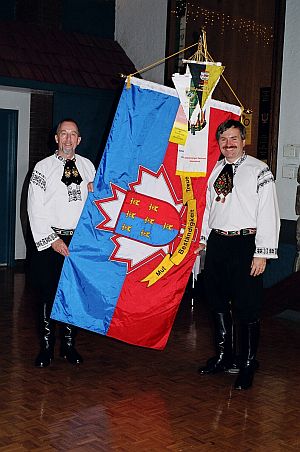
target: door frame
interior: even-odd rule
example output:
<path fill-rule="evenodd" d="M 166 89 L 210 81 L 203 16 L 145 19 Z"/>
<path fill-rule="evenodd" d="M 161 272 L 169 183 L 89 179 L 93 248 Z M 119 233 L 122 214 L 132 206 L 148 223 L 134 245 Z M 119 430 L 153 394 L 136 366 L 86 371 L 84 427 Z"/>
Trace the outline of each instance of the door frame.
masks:
<path fill-rule="evenodd" d="M 0 265 L 7 266 L 13 266 L 15 263 L 15 240 L 16 218 L 16 191 L 17 169 L 17 154 L 18 132 L 18 110 L 10 109 L 1 109 L 8 111 L 8 119 L 7 150 L 7 163 L 6 167 L 7 173 L 7 180 L 6 187 L 8 196 L 7 203 L 8 208 L 7 215 L 7 242 L 5 247 L 4 245 L 5 262 Z"/>

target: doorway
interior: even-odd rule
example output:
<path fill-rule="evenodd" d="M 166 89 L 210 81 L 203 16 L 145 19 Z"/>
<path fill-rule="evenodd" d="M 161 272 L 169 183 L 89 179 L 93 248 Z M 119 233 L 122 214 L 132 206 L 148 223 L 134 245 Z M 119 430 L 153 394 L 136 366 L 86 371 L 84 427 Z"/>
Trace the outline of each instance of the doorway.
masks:
<path fill-rule="evenodd" d="M 16 178 L 17 176 L 16 171 L 18 127 L 18 110 L 0 109 L 0 183 L 1 203 L 0 226 L 1 235 L 0 246 L 0 266 L 12 266 L 14 262 L 15 235 Z"/>

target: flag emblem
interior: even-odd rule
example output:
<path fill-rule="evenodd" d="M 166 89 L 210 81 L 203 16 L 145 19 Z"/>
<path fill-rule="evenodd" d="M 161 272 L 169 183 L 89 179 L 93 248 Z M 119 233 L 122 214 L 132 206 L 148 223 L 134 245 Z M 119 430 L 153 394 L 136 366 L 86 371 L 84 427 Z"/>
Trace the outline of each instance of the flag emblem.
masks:
<path fill-rule="evenodd" d="M 117 185 L 111 183 L 112 196 L 93 201 L 104 218 L 96 227 L 96 229 L 113 232 L 112 240 L 116 245 L 109 259 L 126 262 L 129 270 L 133 270 L 135 266 L 145 263 L 159 253 L 163 257 L 170 252 L 170 248 L 176 237 L 180 234 L 182 221 L 181 217 L 185 209 L 182 203 L 178 200 L 164 167 L 160 167 L 159 171 L 155 173 L 144 167 L 140 166 L 137 181 L 129 184 L 129 190 L 125 190 Z M 150 197 L 150 193 L 156 195 Z"/>

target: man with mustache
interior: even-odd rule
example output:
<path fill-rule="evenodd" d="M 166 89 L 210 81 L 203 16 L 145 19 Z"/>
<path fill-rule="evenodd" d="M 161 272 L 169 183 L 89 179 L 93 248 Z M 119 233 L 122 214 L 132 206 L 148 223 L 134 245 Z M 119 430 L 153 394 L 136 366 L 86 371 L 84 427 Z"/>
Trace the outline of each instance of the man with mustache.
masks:
<path fill-rule="evenodd" d="M 54 358 L 55 330 L 55 323 L 50 316 L 59 279 L 64 260 L 69 254 L 68 247 L 80 216 L 89 191 L 92 191 L 92 184 L 95 174 L 95 168 L 91 161 L 84 157 L 74 153 L 81 140 L 78 124 L 72 119 L 65 119 L 59 123 L 56 131 L 55 140 L 57 144 L 57 152 L 37 163 L 31 176 L 28 193 L 28 213 L 32 232 L 36 247 L 32 260 L 32 274 L 40 295 L 40 322 L 41 349 L 35 361 L 36 367 L 47 367 Z M 75 346 L 76 329 L 73 325 L 64 324 L 62 329 L 60 355 L 72 364 L 78 364 L 83 361 Z"/>
<path fill-rule="evenodd" d="M 277 253 L 280 223 L 278 205 L 273 175 L 265 163 L 244 153 L 246 129 L 241 122 L 234 120 L 227 120 L 218 127 L 216 135 L 223 159 L 217 162 L 208 181 L 206 202 L 199 247 L 195 252 L 200 252 L 206 248 L 204 279 L 206 296 L 213 314 L 217 355 L 208 360 L 206 365 L 199 368 L 199 373 L 203 375 L 221 372 L 238 373 L 234 388 L 241 390 L 251 388 L 255 370 L 259 367 L 256 358 L 260 329 L 260 315 L 263 291 L 263 275 L 267 259 L 277 258 Z M 235 331 L 232 313 L 239 324 L 238 346 L 239 358 L 235 358 Z"/>

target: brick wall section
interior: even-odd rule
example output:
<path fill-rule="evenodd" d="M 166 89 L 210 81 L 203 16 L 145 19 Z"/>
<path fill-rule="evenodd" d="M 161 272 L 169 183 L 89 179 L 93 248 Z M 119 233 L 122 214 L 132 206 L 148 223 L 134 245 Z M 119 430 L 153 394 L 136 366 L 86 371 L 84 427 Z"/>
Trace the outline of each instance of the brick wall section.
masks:
<path fill-rule="evenodd" d="M 34 93 L 31 95 L 30 128 L 29 153 L 29 167 L 31 171 L 38 160 L 39 161 L 51 153 L 53 149 L 51 148 L 53 135 L 52 128 L 53 98 L 52 94 L 39 94 Z"/>

